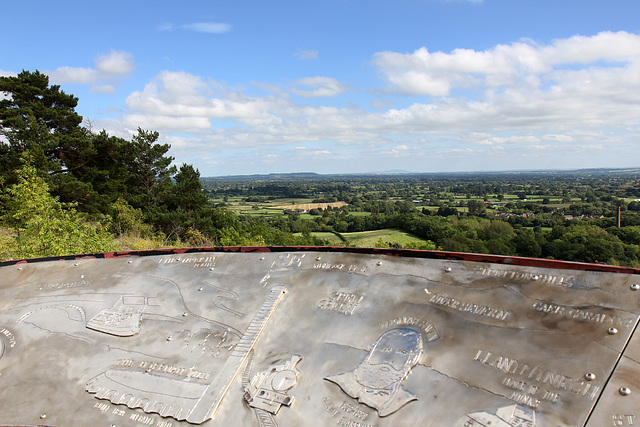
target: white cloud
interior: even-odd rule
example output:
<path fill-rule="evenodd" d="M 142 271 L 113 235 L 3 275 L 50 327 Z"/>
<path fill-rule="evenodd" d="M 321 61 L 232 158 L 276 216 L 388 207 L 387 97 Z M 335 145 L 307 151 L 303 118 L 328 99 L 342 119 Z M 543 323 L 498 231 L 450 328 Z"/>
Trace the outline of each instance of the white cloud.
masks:
<path fill-rule="evenodd" d="M 295 56 L 302 60 L 316 60 L 319 58 L 319 54 L 317 50 L 306 50 L 298 49 L 296 53 L 294 53 Z"/>
<path fill-rule="evenodd" d="M 171 31 L 177 29 L 183 29 L 183 30 L 199 32 L 215 34 L 221 34 L 232 30 L 232 25 L 226 23 L 204 22 L 195 22 L 197 23 L 192 23 L 180 25 L 175 25 L 171 23 L 165 23 L 158 26 L 158 31 Z"/>
<path fill-rule="evenodd" d="M 63 66 L 51 71 L 45 71 L 52 83 L 61 84 L 94 84 L 107 81 L 111 84 L 94 86 L 91 90 L 92 93 L 115 93 L 115 87 L 112 83 L 114 83 L 119 79 L 127 76 L 135 70 L 135 65 L 133 56 L 127 52 L 111 50 L 109 53 L 100 55 L 94 59 L 95 68 Z"/>
<path fill-rule="evenodd" d="M 541 152 L 539 159 L 558 168 L 567 162 L 579 163 L 595 153 L 610 153 L 598 147 L 629 147 L 627 151 L 640 155 L 632 143 L 640 130 L 640 36 L 624 32 L 598 34 L 591 37 L 576 36 L 543 46 L 524 40 L 508 45 L 500 45 L 482 52 L 459 48 L 450 53 L 430 52 L 425 48 L 410 54 L 384 52 L 373 57 L 375 64 L 395 90 L 409 94 L 431 94 L 429 99 L 409 98 L 412 103 L 402 105 L 408 98 L 392 98 L 395 108 L 390 108 L 388 103 L 377 103 L 377 108 L 339 107 L 343 94 L 352 90 L 333 78 L 321 76 L 303 78 L 295 81 L 288 87 L 267 82 L 233 88 L 190 73 L 164 71 L 153 78 L 143 88 L 130 94 L 126 101 L 127 110 L 121 114 L 120 127 L 133 131 L 139 126 L 160 131 L 163 138 L 182 136 L 171 145 L 184 157 L 226 148 L 291 146 L 291 153 L 350 159 L 350 153 L 369 150 L 376 155 L 385 153 L 423 167 L 440 167 L 448 156 L 466 160 L 460 167 L 478 168 L 478 158 L 484 159 L 480 167 L 488 167 L 490 158 L 498 158 L 503 166 L 506 159 L 525 158 L 527 153 Z M 376 94 L 376 88 L 357 88 L 359 95 Z M 532 167 L 523 160 L 521 164 L 509 163 L 509 168 Z M 529 150 L 538 146 L 547 150 Z M 414 74 L 414 80 L 403 78 Z M 321 97 L 334 97 L 329 102 Z"/>
<path fill-rule="evenodd" d="M 119 51 L 112 51 L 110 53 L 98 56 L 95 61 L 96 68 L 98 72 L 102 73 L 102 75 L 112 75 L 116 76 L 127 75 L 135 70 L 133 55 L 127 52 Z"/>
<path fill-rule="evenodd" d="M 47 72 L 52 82 L 61 84 L 65 83 L 78 84 L 88 84 L 96 82 L 99 78 L 99 73 L 96 69 L 90 68 L 76 67 L 62 66 L 53 71 Z"/>
<path fill-rule="evenodd" d="M 223 23 L 201 22 L 189 24 L 183 25 L 182 24 L 181 28 L 198 32 L 211 33 L 218 34 L 227 32 L 231 30 L 232 26 L 229 24 Z"/>
<path fill-rule="evenodd" d="M 545 140 L 559 142 L 572 142 L 576 139 L 569 135 L 551 134 L 547 134 L 549 135 L 544 135 L 543 138 Z"/>
<path fill-rule="evenodd" d="M 317 76 L 319 77 L 309 77 L 298 80 L 294 83 L 295 87 L 291 90 L 297 95 L 305 98 L 328 97 L 334 97 L 347 92 L 350 89 L 343 85 L 338 80 L 328 77 Z"/>
<path fill-rule="evenodd" d="M 112 94 L 116 93 L 116 88 L 112 85 L 98 85 L 100 86 L 95 86 L 90 89 L 89 92 L 91 93 L 108 94 Z"/>
<path fill-rule="evenodd" d="M 596 69 L 602 69 L 602 62 L 615 62 L 635 66 L 640 63 L 640 35 L 624 32 L 603 32 L 591 37 L 575 36 L 568 39 L 556 40 L 552 45 L 540 46 L 528 40 L 519 41 L 510 45 L 500 45 L 485 51 L 478 51 L 467 49 L 455 49 L 451 53 L 437 52 L 431 53 L 425 46 L 411 53 L 385 52 L 377 53 L 374 57 L 374 64 L 391 85 L 403 93 L 411 95 L 425 95 L 440 96 L 449 95 L 454 88 L 467 89 L 484 89 L 504 87 L 539 87 L 543 81 L 552 82 L 554 77 L 571 76 L 576 72 L 585 71 L 596 73 Z M 590 66 L 577 70 L 573 69 L 563 70 L 563 67 Z"/>

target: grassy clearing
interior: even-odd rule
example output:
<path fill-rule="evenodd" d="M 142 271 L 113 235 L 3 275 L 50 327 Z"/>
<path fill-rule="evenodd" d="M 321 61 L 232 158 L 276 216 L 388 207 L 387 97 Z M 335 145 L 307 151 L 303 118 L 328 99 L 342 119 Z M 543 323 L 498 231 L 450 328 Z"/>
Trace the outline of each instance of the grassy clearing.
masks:
<path fill-rule="evenodd" d="M 346 202 L 335 202 L 333 203 L 305 203 L 284 205 L 276 206 L 272 208 L 271 207 L 268 209 L 282 209 L 282 210 L 286 209 L 290 210 L 297 209 L 311 210 L 312 209 L 325 209 L 328 207 L 341 207 L 347 204 Z"/>
<path fill-rule="evenodd" d="M 315 236 L 328 241 L 332 244 L 343 246 L 344 245 L 359 247 L 375 247 L 377 242 L 381 240 L 386 243 L 398 244 L 404 247 L 409 243 L 416 244 L 424 244 L 426 241 L 408 233 L 395 229 L 384 229 L 380 230 L 346 233 L 340 233 L 347 240 L 344 243 L 339 237 L 332 233 L 328 232 L 323 232 L 311 233 Z"/>

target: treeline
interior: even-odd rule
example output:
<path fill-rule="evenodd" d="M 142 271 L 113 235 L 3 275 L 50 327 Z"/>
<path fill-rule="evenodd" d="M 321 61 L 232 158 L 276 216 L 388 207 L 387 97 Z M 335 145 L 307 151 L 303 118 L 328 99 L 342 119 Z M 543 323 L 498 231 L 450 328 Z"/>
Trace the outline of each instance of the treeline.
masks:
<path fill-rule="evenodd" d="M 617 227 L 614 218 L 581 221 L 567 220 L 561 215 L 548 216 L 540 221 L 546 225 L 524 226 L 518 217 L 512 217 L 508 220 L 464 215 L 442 216 L 413 208 L 407 203 L 392 202 L 385 208 L 379 207 L 381 212 L 365 216 L 352 215 L 348 205 L 342 208 L 330 208 L 323 210 L 315 219 L 302 219 L 300 214 L 294 213 L 282 216 L 262 218 L 250 216 L 240 217 L 241 222 L 266 224 L 268 228 L 275 228 L 290 233 L 336 232 L 337 234 L 393 228 L 401 230 L 426 240 L 424 247 L 412 247 L 419 249 L 438 249 L 447 251 L 494 254 L 567 260 L 572 261 L 632 266 L 640 267 L 640 225 Z M 630 215 L 633 220 L 637 215 Z M 532 223 L 535 219 L 527 218 Z"/>
<path fill-rule="evenodd" d="M 172 165 L 174 158 L 167 155 L 170 145 L 158 143 L 159 133 L 140 129 L 128 139 L 109 135 L 104 131 L 94 132 L 90 125 L 82 126 L 83 119 L 75 110 L 78 100 L 55 85 L 49 85 L 48 77 L 40 72 L 23 71 L 17 77 L 0 77 L 0 92 L 4 95 L 0 101 L 0 211 L 3 227 L 0 236 L 0 247 L 3 259 L 111 250 L 183 245 L 294 244 L 316 244 L 323 243 L 309 236 L 294 236 L 274 230 L 264 234 L 259 226 L 242 228 L 238 219 L 225 208 L 212 206 L 201 185 L 199 171 L 184 163 L 179 169 Z"/>

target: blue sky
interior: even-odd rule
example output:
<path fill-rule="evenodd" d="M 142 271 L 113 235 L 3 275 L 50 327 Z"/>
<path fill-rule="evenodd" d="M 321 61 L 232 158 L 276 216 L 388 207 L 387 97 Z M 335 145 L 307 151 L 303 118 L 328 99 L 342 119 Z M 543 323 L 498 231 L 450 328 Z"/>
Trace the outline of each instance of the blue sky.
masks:
<path fill-rule="evenodd" d="M 23 69 L 48 73 L 51 81 L 79 98 L 77 111 L 92 123 L 93 129 L 128 138 L 140 127 L 161 132 L 161 142 L 171 143 L 175 163 L 191 163 L 205 176 L 289 172 L 354 173 L 393 170 L 428 172 L 615 167 L 639 167 L 640 159 L 640 2 L 631 0 L 394 0 L 302 0 L 166 1 L 156 0 L 64 1 L 0 0 L 3 21 L 0 31 L 0 75 L 14 75 Z"/>

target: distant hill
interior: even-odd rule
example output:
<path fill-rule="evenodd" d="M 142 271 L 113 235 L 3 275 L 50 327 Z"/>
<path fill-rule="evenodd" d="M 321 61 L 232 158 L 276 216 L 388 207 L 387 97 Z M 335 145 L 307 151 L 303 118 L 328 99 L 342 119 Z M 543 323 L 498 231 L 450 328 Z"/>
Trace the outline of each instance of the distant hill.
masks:
<path fill-rule="evenodd" d="M 214 177 L 202 177 L 201 180 L 205 181 L 209 180 L 211 181 L 222 180 L 226 181 L 233 180 L 280 180 L 303 179 L 309 179 L 327 176 L 311 172 L 299 172 L 297 173 L 278 173 L 262 174 L 240 175 L 234 175 Z"/>
<path fill-rule="evenodd" d="M 517 175 L 526 176 L 537 175 L 580 176 L 623 175 L 640 175 L 640 168 L 592 168 L 587 169 L 547 170 L 520 170 L 486 171 L 444 172 L 412 172 L 404 170 L 391 170 L 375 172 L 359 173 L 323 174 L 312 172 L 284 173 L 257 174 L 245 175 L 235 175 L 211 177 L 201 177 L 202 182 L 211 181 L 262 181 L 322 179 L 329 179 L 339 177 L 347 177 L 351 176 L 366 177 L 372 177 L 389 175 L 418 177 L 422 176 L 429 177 L 490 177 L 498 175 Z"/>

